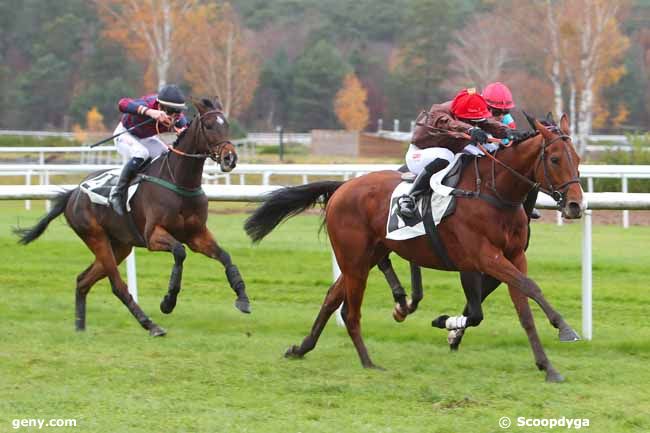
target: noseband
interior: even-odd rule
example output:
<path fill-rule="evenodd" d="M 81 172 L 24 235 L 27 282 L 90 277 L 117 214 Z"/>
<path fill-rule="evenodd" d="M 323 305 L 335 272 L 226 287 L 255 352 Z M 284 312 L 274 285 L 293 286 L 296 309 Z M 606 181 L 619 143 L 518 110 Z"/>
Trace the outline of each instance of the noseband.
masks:
<path fill-rule="evenodd" d="M 226 144 L 233 144 L 228 140 L 222 140 L 211 146 L 204 126 L 203 119 L 209 115 L 214 115 L 218 116 L 224 113 L 220 110 L 211 110 L 201 114 L 198 118 L 200 133 L 204 141 L 208 143 L 207 148 L 208 146 L 209 153 L 196 153 L 190 154 L 177 149 L 172 146 L 167 146 L 170 151 L 178 155 L 185 157 L 199 159 L 204 159 L 209 158 L 219 164 L 221 163 L 221 151 Z M 193 147 L 196 145 L 197 135 L 194 135 L 193 140 Z M 214 151 L 211 150 L 212 147 L 216 147 Z"/>

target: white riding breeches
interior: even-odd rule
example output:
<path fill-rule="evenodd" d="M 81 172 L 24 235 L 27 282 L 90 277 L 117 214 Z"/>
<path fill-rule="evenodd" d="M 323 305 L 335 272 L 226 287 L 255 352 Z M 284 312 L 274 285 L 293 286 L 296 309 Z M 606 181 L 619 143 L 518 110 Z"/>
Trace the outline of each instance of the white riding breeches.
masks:
<path fill-rule="evenodd" d="M 410 144 L 409 148 L 406 154 L 405 159 L 406 164 L 410 172 L 417 175 L 430 163 L 438 158 L 446 159 L 450 164 L 454 158 L 454 153 L 449 150 L 448 148 L 436 147 L 421 149 L 413 144 Z"/>
<path fill-rule="evenodd" d="M 118 153 L 126 159 L 137 158 L 141 158 L 145 160 L 149 158 L 154 158 L 167 151 L 167 147 L 161 139 L 155 136 L 144 138 L 139 138 L 127 132 L 113 139 L 114 140 Z M 120 121 L 113 134 L 118 134 L 126 130 Z"/>

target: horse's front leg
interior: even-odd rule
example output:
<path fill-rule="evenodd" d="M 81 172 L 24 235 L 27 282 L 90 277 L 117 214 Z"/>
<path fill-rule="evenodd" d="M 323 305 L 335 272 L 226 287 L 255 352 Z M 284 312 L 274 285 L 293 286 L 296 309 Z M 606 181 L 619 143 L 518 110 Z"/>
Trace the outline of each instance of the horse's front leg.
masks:
<path fill-rule="evenodd" d="M 223 264 L 228 281 L 231 287 L 237 296 L 235 307 L 244 313 L 251 313 L 250 303 L 245 288 L 245 284 L 241 275 L 236 265 L 232 263 L 230 255 L 218 245 L 210 231 L 205 226 L 203 229 L 190 239 L 187 244 L 193 251 L 201 253 L 209 257 L 219 261 Z"/>
<path fill-rule="evenodd" d="M 559 337 L 560 341 L 567 342 L 575 341 L 580 339 L 579 335 L 569 326 L 563 318 L 551 305 L 545 298 L 539 286 L 522 272 L 512 264 L 521 262 L 526 263 L 525 253 L 522 251 L 520 255 L 514 258 L 512 263 L 504 257 L 498 254 L 494 260 L 490 274 L 494 277 L 521 291 L 523 294 L 532 299 L 539 305 L 547 317 L 552 326 L 559 330 Z M 503 269 L 504 264 L 508 265 Z M 499 275 L 503 276 L 502 279 Z"/>
<path fill-rule="evenodd" d="M 487 297 L 501 284 L 501 282 L 486 274 L 482 274 L 480 282 L 481 305 Z M 460 329 L 456 330 L 450 330 L 447 338 L 451 351 L 457 351 L 460 344 L 465 333 L 466 329 Z M 478 282 L 473 278 L 464 278 L 463 276 L 466 272 L 461 272 L 460 271 L 461 283 L 466 291 L 464 286 L 467 284 L 475 284 Z M 470 309 L 469 304 L 466 304 L 462 314 L 466 316 L 470 314 Z M 467 272 L 470 276 L 475 272 Z"/>
<path fill-rule="evenodd" d="M 534 281 L 526 276 L 527 268 L 527 261 L 523 251 L 510 262 L 496 249 L 483 255 L 484 259 L 481 264 L 484 271 L 488 272 L 495 278 L 508 284 L 510 294 L 520 319 L 521 324 L 527 334 L 535 359 L 536 364 L 539 369 L 546 371 L 547 381 L 556 382 L 562 381 L 563 377 L 553 368 L 545 353 L 535 327 L 533 317 L 526 296 L 534 299 L 541 307 L 553 325 L 560 330 L 560 340 L 565 341 L 573 341 L 579 338 L 559 314 L 550 306 L 541 293 L 540 289 Z"/>
<path fill-rule="evenodd" d="M 470 326 L 478 326 L 483 319 L 481 303 L 481 290 L 482 274 L 479 272 L 461 272 L 461 279 L 462 285 L 467 301 L 467 307 L 463 314 L 459 316 L 452 316 L 442 315 L 432 321 L 432 326 L 453 331 L 461 331 Z"/>
<path fill-rule="evenodd" d="M 181 281 L 182 277 L 183 263 L 186 257 L 186 252 L 184 246 L 163 228 L 160 226 L 155 226 L 148 239 L 147 243 L 149 251 L 168 251 L 172 252 L 174 259 L 174 265 L 170 277 L 168 291 L 160 304 L 160 310 L 166 314 L 170 314 L 175 308 L 178 294 L 181 289 Z"/>

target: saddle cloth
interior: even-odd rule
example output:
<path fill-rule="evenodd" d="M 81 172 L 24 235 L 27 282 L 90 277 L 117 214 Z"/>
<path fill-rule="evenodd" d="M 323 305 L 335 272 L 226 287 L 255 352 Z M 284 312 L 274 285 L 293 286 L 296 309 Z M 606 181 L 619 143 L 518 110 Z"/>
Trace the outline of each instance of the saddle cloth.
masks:
<path fill-rule="evenodd" d="M 437 226 L 444 217 L 453 214 L 455 207 L 455 198 L 452 193 L 460 178 L 463 164 L 463 154 L 456 154 L 452 163 L 432 176 L 430 180 L 431 194 L 422 194 L 416 204 L 416 217 L 406 222 L 398 213 L 398 199 L 409 192 L 412 183 L 402 182 L 392 191 L 387 224 L 387 239 L 396 240 L 404 240 L 426 235 L 426 231 L 423 219 L 423 200 L 430 200 L 431 212 L 433 219 L 433 224 Z"/>
<path fill-rule="evenodd" d="M 83 181 L 80 185 L 80 189 L 89 196 L 91 202 L 104 206 L 109 206 L 108 200 L 111 190 L 117 183 L 121 173 L 121 167 L 103 172 L 92 178 Z M 140 184 L 137 180 L 136 183 L 131 184 L 128 189 L 126 208 L 130 212 L 130 201 Z"/>

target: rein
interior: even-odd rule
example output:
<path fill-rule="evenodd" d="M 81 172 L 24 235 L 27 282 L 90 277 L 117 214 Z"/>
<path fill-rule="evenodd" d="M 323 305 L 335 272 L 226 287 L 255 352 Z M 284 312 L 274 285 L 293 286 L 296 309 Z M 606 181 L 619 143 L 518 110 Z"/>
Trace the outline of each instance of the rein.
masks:
<path fill-rule="evenodd" d="M 198 159 L 205 159 L 209 158 L 218 163 L 222 162 L 220 154 L 224 145 L 231 144 L 230 140 L 222 140 L 215 145 L 216 149 L 207 153 L 187 153 L 165 143 L 165 145 L 169 151 L 183 157 Z M 219 110 L 212 110 L 204 113 L 198 117 L 201 134 L 204 140 L 209 143 L 203 122 L 203 118 L 211 114 L 221 115 L 224 113 Z M 196 145 L 197 136 L 196 133 L 193 137 L 193 145 Z M 156 122 L 156 129 L 159 134 L 158 126 L 158 122 Z M 209 144 L 207 149 L 210 149 Z"/>
<path fill-rule="evenodd" d="M 541 147 L 540 157 L 535 167 L 534 172 L 538 170 L 540 164 L 542 164 L 544 171 L 544 179 L 551 189 L 543 187 L 541 183 L 533 181 L 501 161 L 491 154 L 479 143 L 477 145 L 485 155 L 492 160 L 492 180 L 489 184 L 497 199 L 507 206 L 512 207 L 519 206 L 521 202 L 512 202 L 504 199 L 499 193 L 496 187 L 496 164 L 498 164 L 507 170 L 518 179 L 531 186 L 528 193 L 534 189 L 538 189 L 552 197 L 561 208 L 565 199 L 566 192 L 571 184 L 581 182 L 577 176 L 555 188 L 548 175 L 548 166 L 546 158 L 546 148 L 559 140 L 564 140 L 570 138 L 568 135 L 562 134 L 547 143 L 544 138 Z M 481 181 L 478 169 L 478 158 L 476 161 L 477 191 L 471 195 L 480 196 L 480 185 Z M 567 151 L 565 145 L 564 149 L 569 159 L 572 163 L 571 155 Z"/>

